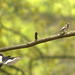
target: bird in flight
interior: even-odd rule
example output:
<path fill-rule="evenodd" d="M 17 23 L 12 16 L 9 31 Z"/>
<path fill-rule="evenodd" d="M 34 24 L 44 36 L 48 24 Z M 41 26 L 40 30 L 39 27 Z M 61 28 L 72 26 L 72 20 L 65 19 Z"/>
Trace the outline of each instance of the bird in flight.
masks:
<path fill-rule="evenodd" d="M 7 56 L 5 57 L 4 55 L 0 53 L 0 67 L 2 67 L 4 65 L 13 65 L 14 64 L 22 58 L 23 57 L 13 57 Z"/>

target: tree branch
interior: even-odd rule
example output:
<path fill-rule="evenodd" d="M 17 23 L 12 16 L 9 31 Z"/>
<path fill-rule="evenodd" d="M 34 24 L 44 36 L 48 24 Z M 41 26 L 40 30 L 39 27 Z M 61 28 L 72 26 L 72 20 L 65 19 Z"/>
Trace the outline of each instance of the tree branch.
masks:
<path fill-rule="evenodd" d="M 21 44 L 19 45 L 6 47 L 0 48 L 0 52 L 3 52 L 8 51 L 18 49 L 31 47 L 36 45 L 42 43 L 54 40 L 63 38 L 68 37 L 75 36 L 75 31 L 71 31 L 65 34 L 66 35 L 61 35 L 59 34 L 50 36 L 45 38 L 39 39 L 37 41 L 33 41 L 26 44 Z"/>

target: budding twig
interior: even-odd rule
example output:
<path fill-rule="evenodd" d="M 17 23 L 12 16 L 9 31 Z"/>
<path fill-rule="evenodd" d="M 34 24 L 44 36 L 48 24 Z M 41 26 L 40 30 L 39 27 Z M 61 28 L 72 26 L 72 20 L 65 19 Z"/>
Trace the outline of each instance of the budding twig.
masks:
<path fill-rule="evenodd" d="M 38 37 L 37 35 L 39 34 L 36 32 L 35 33 L 35 41 L 37 41 Z"/>

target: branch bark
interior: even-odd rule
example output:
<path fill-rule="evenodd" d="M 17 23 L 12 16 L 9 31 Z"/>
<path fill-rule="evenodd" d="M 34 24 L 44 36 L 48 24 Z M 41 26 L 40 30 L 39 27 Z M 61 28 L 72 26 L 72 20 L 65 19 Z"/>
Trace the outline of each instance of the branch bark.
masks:
<path fill-rule="evenodd" d="M 36 45 L 42 43 L 54 40 L 68 37 L 75 36 L 75 31 L 71 31 L 69 32 L 64 35 L 57 34 L 55 35 L 50 36 L 45 38 L 39 39 L 36 41 L 29 42 L 26 44 L 21 44 L 19 45 L 6 47 L 0 48 L 0 52 L 10 51 L 13 50 L 18 49 L 31 47 Z M 35 39 L 35 38 L 34 37 L 34 39 Z"/>

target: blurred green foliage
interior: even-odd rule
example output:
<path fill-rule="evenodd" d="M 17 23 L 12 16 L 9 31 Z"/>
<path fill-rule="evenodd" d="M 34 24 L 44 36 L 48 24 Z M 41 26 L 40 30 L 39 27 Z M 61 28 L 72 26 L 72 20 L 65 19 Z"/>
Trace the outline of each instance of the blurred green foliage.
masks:
<path fill-rule="evenodd" d="M 71 26 L 69 30 L 75 30 L 75 1 L 73 0 L 0 0 L 0 47 L 4 47 L 16 45 L 27 43 L 35 40 L 34 38 L 34 34 L 37 30 L 38 34 L 38 37 L 39 39 L 56 34 L 60 31 L 61 27 L 64 26 L 67 21 L 69 21 Z M 74 75 L 75 73 L 74 68 L 75 70 L 75 61 L 71 59 L 72 60 L 68 59 L 66 60 L 62 59 L 42 58 L 42 56 L 63 56 L 61 55 L 70 56 L 75 56 L 75 37 L 69 37 L 71 38 L 66 38 L 53 41 L 48 42 L 29 48 L 4 52 L 3 54 L 7 56 L 10 55 L 13 57 L 14 56 L 23 56 L 23 59 L 18 62 L 14 65 L 9 67 L 7 66 L 3 66 L 0 71 L 0 75 L 4 75 L 5 73 L 8 75 L 12 74 L 13 75 Z"/>

